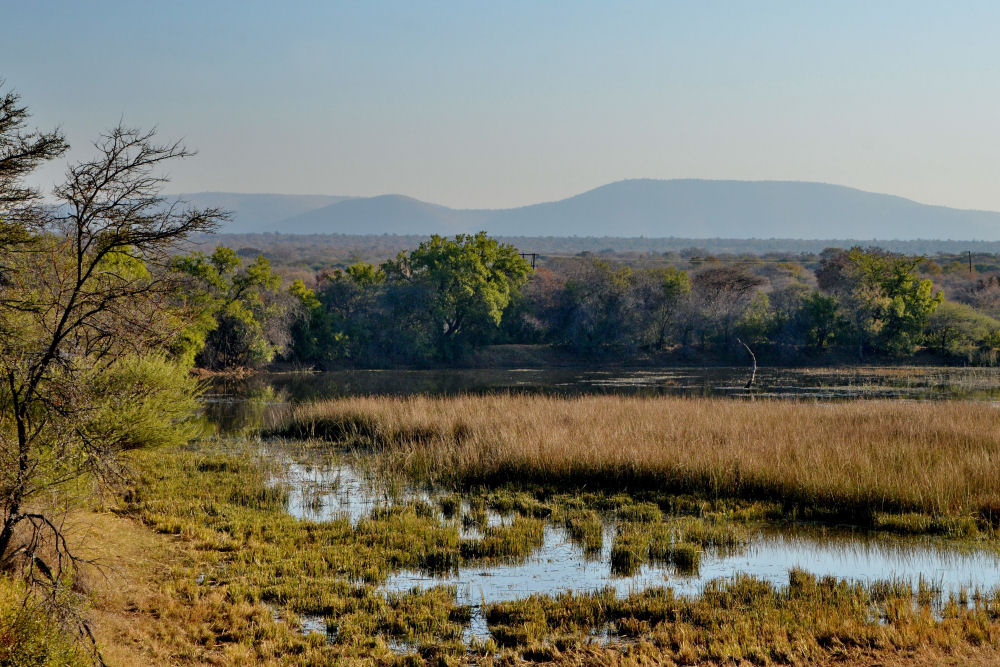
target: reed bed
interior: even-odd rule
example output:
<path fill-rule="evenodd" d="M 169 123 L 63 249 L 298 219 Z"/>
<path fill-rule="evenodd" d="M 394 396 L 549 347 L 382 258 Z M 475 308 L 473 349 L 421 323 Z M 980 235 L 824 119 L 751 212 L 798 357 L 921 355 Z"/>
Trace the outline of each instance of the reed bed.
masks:
<path fill-rule="evenodd" d="M 572 398 L 513 395 L 468 396 L 452 397 L 368 397 L 337 399 L 298 406 L 274 435 L 319 437 L 375 450 L 415 476 L 460 487 L 518 482 L 606 489 L 624 488 L 777 501 L 797 509 L 824 511 L 874 523 L 877 513 L 918 513 L 941 517 L 965 516 L 994 526 L 1000 517 L 1000 409 L 986 402 L 926 402 L 883 400 L 813 403 L 665 397 L 592 396 Z"/>

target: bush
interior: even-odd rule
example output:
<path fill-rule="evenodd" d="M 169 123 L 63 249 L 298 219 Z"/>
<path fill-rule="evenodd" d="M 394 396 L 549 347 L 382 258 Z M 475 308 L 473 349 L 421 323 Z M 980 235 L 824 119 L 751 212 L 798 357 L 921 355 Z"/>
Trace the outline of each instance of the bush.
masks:
<path fill-rule="evenodd" d="M 59 622 L 48 613 L 35 597 L 29 594 L 26 586 L 22 581 L 0 576 L 0 665 L 15 667 L 43 665 L 56 665 L 65 666 L 90 664 L 89 659 L 74 639 Z"/>

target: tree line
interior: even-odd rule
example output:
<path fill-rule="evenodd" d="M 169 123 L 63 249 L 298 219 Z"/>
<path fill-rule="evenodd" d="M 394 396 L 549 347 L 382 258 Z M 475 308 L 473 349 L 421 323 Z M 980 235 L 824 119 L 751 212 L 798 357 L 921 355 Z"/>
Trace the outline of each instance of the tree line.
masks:
<path fill-rule="evenodd" d="M 847 248 L 858 246 L 875 246 L 904 254 L 934 256 L 940 253 L 965 256 L 969 251 L 978 259 L 996 255 L 1000 250 L 1000 241 L 913 240 L 789 239 L 735 239 L 620 237 L 517 237 L 497 236 L 498 241 L 547 256 L 569 256 L 587 253 L 608 260 L 639 261 L 651 255 L 680 259 L 693 256 L 735 256 L 768 259 L 817 255 L 828 247 Z M 263 253 L 283 275 L 309 280 L 316 271 L 333 266 L 348 266 L 357 262 L 379 263 L 417 245 L 427 238 L 423 235 L 365 234 L 360 229 L 358 234 L 236 233 L 218 233 L 197 238 L 198 243 L 213 248 L 221 244 L 236 249 L 241 256 L 251 259 Z"/>
<path fill-rule="evenodd" d="M 549 257 L 534 271 L 513 246 L 480 233 L 449 238 L 434 236 L 380 264 L 361 262 L 320 271 L 285 287 L 262 255 L 244 264 L 238 254 L 222 246 L 208 256 L 197 253 L 176 258 L 174 268 L 194 281 L 190 299 L 203 305 L 206 324 L 189 338 L 200 346 L 196 361 L 205 367 L 258 366 L 277 359 L 319 369 L 460 363 L 479 347 L 508 344 L 552 346 L 575 356 L 582 362 L 643 357 L 690 363 L 735 363 L 746 355 L 737 339 L 752 347 L 768 363 L 843 363 L 933 355 L 943 362 L 995 364 L 1000 344 L 1000 270 L 968 273 L 960 256 L 939 256 L 937 260 L 874 248 L 828 249 L 812 257 L 774 259 L 689 256 L 684 267 L 590 256 Z"/>

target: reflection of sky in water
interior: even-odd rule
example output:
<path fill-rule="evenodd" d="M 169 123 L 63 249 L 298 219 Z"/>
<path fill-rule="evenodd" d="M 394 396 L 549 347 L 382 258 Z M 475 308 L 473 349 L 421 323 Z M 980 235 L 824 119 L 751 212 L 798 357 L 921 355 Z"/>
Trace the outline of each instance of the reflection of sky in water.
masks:
<path fill-rule="evenodd" d="M 621 596 L 653 586 L 670 586 L 679 594 L 698 594 L 707 581 L 743 573 L 756 576 L 781 586 L 788 583 L 788 570 L 799 567 L 813 574 L 862 581 L 904 579 L 915 585 L 921 579 L 948 592 L 964 587 L 986 589 L 1000 586 L 1000 555 L 995 551 L 951 549 L 940 540 L 883 536 L 840 530 L 761 531 L 745 548 L 729 554 L 704 553 L 696 575 L 682 575 L 669 566 L 644 564 L 633 576 L 622 577 L 611 574 L 610 553 L 614 538 L 614 526 L 607 524 L 600 556 L 586 556 L 561 526 L 547 525 L 542 546 L 523 562 L 490 566 L 469 566 L 447 577 L 433 577 L 420 572 L 404 571 L 391 576 L 384 586 L 388 591 L 403 591 L 445 584 L 457 586 L 460 604 L 513 600 L 535 593 L 552 594 L 566 590 L 591 591 L 613 586 Z M 355 523 L 377 506 L 390 504 L 394 497 L 385 490 L 379 491 L 353 467 L 346 464 L 324 468 L 293 463 L 289 467 L 289 512 L 300 518 L 319 521 L 344 517 Z M 435 501 L 436 493 L 407 488 L 397 499 Z M 491 525 L 511 519 L 490 512 Z M 478 537 L 474 529 L 462 529 L 462 537 Z M 308 503 L 315 493 L 321 500 L 317 505 Z"/>
<path fill-rule="evenodd" d="M 288 512 L 297 518 L 315 521 L 327 521 L 346 517 L 354 525 L 360 519 L 368 516 L 375 507 L 389 505 L 393 496 L 386 490 L 379 490 L 353 466 L 345 465 L 326 467 L 314 466 L 298 463 L 289 463 L 285 479 L 289 485 Z"/>
<path fill-rule="evenodd" d="M 537 593 L 553 594 L 567 590 L 591 591 L 613 586 L 620 597 L 655 586 L 669 586 L 679 594 L 692 595 L 700 593 L 706 582 L 719 578 L 730 578 L 739 573 L 750 574 L 780 586 L 788 584 L 788 570 L 798 567 L 818 576 L 828 575 L 859 581 L 904 579 L 915 585 L 920 578 L 947 591 L 957 591 L 962 587 L 991 588 L 1000 584 L 1000 560 L 996 555 L 981 551 L 961 554 L 925 544 L 907 546 L 882 540 L 846 539 L 829 540 L 811 536 L 761 534 L 747 547 L 731 555 L 705 554 L 697 575 L 683 576 L 667 566 L 645 565 L 632 577 L 613 576 L 610 567 L 610 550 L 614 535 L 613 529 L 607 529 L 600 559 L 587 559 L 561 528 L 546 527 L 545 544 L 524 563 L 484 567 L 468 567 L 449 577 L 430 577 L 422 573 L 405 571 L 392 576 L 385 585 L 388 590 L 399 591 L 445 584 L 457 585 L 460 604 L 474 604 L 513 600 Z"/>

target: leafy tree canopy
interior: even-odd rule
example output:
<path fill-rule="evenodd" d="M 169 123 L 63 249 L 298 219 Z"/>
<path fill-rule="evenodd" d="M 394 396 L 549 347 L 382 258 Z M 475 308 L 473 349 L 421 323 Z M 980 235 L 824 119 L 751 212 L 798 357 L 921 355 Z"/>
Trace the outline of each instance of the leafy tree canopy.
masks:
<path fill-rule="evenodd" d="M 456 353 L 460 335 L 498 326 L 514 292 L 527 281 L 532 268 L 513 245 L 501 243 L 482 232 L 473 235 L 460 234 L 453 239 L 435 235 L 410 252 L 400 253 L 395 259 L 382 264 L 387 282 L 416 286 L 427 294 L 427 313 L 442 357 L 450 357 Z"/>
<path fill-rule="evenodd" d="M 210 256 L 197 252 L 173 258 L 172 268 L 178 273 L 190 278 L 193 289 L 187 293 L 186 302 L 197 314 L 197 320 L 185 330 L 178 351 L 186 359 L 208 368 L 254 367 L 271 361 L 287 342 L 281 322 L 288 315 L 291 303 L 280 295 L 281 277 L 273 271 L 267 259 L 260 255 L 246 267 L 237 253 L 228 247 L 218 246 Z"/>
<path fill-rule="evenodd" d="M 932 281 L 918 277 L 917 269 L 926 258 L 919 256 L 908 256 L 877 249 L 864 249 L 856 247 L 846 251 L 841 251 L 826 258 L 817 273 L 820 286 L 841 297 L 847 310 L 852 313 L 859 349 L 869 345 L 880 351 L 896 353 L 910 353 L 919 340 L 928 317 L 944 299 L 942 291 L 934 292 Z"/>

